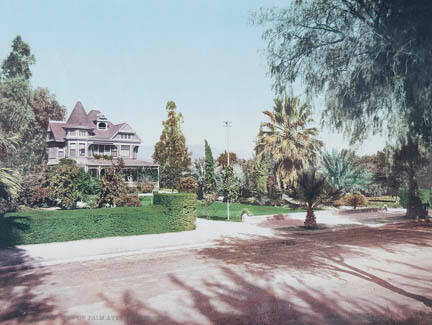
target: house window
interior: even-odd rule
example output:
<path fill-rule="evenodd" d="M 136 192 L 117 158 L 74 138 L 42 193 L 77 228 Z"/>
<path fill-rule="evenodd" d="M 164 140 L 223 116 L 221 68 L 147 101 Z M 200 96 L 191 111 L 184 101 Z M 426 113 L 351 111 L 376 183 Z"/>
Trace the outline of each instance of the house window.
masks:
<path fill-rule="evenodd" d="M 121 148 L 121 157 L 130 157 L 130 146 L 128 145 L 122 145 Z"/>
<path fill-rule="evenodd" d="M 69 132 L 68 132 L 70 136 L 76 136 L 76 130 L 69 130 Z"/>
<path fill-rule="evenodd" d="M 72 157 L 76 157 L 76 144 L 74 143 L 70 143 L 70 156 Z"/>
<path fill-rule="evenodd" d="M 112 155 L 113 157 L 117 157 L 117 148 L 118 147 L 114 146 L 112 148 Z"/>
<path fill-rule="evenodd" d="M 107 128 L 107 124 L 104 122 L 99 122 L 98 127 L 98 129 L 105 130 Z"/>
<path fill-rule="evenodd" d="M 105 151 L 107 155 L 110 155 L 111 153 L 111 146 L 109 145 L 105 145 Z"/>
<path fill-rule="evenodd" d="M 80 136 L 87 136 L 88 135 L 87 131 L 80 130 L 79 133 Z"/>
<path fill-rule="evenodd" d="M 80 156 L 85 156 L 85 145 L 84 143 L 80 143 L 79 146 L 79 150 Z"/>
<path fill-rule="evenodd" d="M 63 158 L 64 156 L 64 149 L 63 148 L 59 148 L 58 151 L 58 156 L 59 158 Z"/>
<path fill-rule="evenodd" d="M 104 155 L 105 153 L 104 149 L 104 145 L 99 145 L 99 153 L 100 155 Z"/>

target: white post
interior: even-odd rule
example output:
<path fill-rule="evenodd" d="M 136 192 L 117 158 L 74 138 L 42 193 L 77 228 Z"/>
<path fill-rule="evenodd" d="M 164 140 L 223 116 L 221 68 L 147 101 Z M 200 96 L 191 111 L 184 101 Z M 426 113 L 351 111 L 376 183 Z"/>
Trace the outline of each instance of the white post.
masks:
<path fill-rule="evenodd" d="M 229 129 L 231 126 L 232 125 L 230 121 L 224 121 L 224 125 L 227 129 L 227 167 L 229 167 L 230 163 L 229 143 Z M 229 203 L 229 199 L 227 196 L 227 219 L 230 220 L 230 214 Z"/>

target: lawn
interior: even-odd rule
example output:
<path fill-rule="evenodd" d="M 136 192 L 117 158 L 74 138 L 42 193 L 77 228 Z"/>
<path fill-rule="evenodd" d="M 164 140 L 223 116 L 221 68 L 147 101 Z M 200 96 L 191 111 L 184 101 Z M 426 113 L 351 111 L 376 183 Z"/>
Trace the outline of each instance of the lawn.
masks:
<path fill-rule="evenodd" d="M 240 222 L 241 218 L 240 214 L 243 209 L 248 209 L 252 216 L 266 215 L 279 214 L 306 211 L 303 209 L 295 209 L 272 206 L 261 206 L 248 204 L 232 203 L 230 206 L 230 221 L 235 221 Z M 226 203 L 218 202 L 214 202 L 210 207 L 210 219 L 215 220 L 227 220 L 227 212 Z M 197 216 L 201 218 L 207 218 L 207 209 L 203 203 L 198 202 L 197 211 Z"/>

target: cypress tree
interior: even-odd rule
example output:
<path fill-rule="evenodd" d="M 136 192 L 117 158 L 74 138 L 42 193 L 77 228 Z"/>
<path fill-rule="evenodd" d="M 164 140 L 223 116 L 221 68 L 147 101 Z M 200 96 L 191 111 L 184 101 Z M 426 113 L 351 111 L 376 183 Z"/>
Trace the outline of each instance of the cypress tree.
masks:
<path fill-rule="evenodd" d="M 211 149 L 206 139 L 205 142 L 205 171 L 204 190 L 204 194 L 208 194 L 215 193 L 217 190 L 216 185 L 215 172 L 214 161 Z"/>

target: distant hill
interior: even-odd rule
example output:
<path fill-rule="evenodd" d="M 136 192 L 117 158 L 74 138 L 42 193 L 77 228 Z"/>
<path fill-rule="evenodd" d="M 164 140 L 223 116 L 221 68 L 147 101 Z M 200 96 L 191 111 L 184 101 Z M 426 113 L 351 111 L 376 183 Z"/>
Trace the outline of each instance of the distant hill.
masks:
<path fill-rule="evenodd" d="M 152 155 L 154 151 L 154 146 L 148 145 L 142 145 L 139 149 L 138 155 L 138 159 L 144 159 L 142 160 L 152 161 Z M 192 152 L 192 159 L 205 158 L 204 145 L 194 144 L 192 145 L 188 145 L 188 149 Z M 212 152 L 215 159 L 223 152 L 225 151 L 225 149 L 215 148 L 212 147 Z M 237 156 L 244 159 L 251 157 L 251 153 L 243 152 L 236 152 Z"/>

